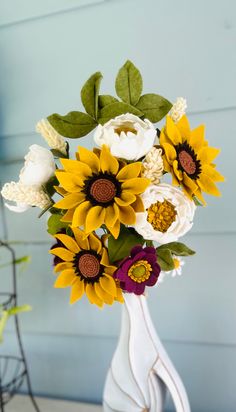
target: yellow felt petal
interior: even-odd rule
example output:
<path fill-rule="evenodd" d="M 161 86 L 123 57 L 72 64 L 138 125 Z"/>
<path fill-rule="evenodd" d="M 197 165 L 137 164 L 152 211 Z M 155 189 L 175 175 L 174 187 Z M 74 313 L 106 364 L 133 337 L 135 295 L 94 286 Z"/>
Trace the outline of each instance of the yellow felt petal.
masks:
<path fill-rule="evenodd" d="M 92 172 L 99 172 L 100 168 L 100 163 L 98 158 L 96 154 L 89 150 L 84 147 L 80 146 L 78 148 L 80 160 L 91 168 Z"/>
<path fill-rule="evenodd" d="M 126 206 L 130 204 L 135 202 L 136 198 L 136 196 L 128 191 L 123 190 L 120 196 L 121 197 L 115 197 L 115 202 L 120 206 Z"/>
<path fill-rule="evenodd" d="M 198 152 L 198 156 L 197 156 L 200 160 L 202 164 L 208 164 L 212 163 L 213 160 L 219 155 L 220 151 L 221 150 L 213 147 L 205 146 Z"/>
<path fill-rule="evenodd" d="M 109 148 L 105 145 L 103 145 L 102 148 L 100 156 L 100 163 L 102 172 L 109 172 L 115 175 L 117 174 L 119 167 L 119 163 L 117 159 L 111 154 Z"/>
<path fill-rule="evenodd" d="M 100 277 L 99 282 L 101 286 L 105 291 L 106 292 L 112 296 L 116 297 L 117 293 L 116 289 L 117 289 L 115 281 L 113 277 L 109 275 L 105 274 L 104 275 Z"/>
<path fill-rule="evenodd" d="M 54 287 L 57 288 L 63 288 L 71 286 L 71 285 L 74 280 L 76 276 L 74 270 L 75 269 L 67 269 L 63 271 L 62 272 L 58 277 L 55 283 L 54 282 Z"/>
<path fill-rule="evenodd" d="M 172 164 L 172 163 L 176 158 L 177 156 L 175 148 L 171 144 L 167 143 L 163 143 L 162 146 L 164 150 L 165 155 L 164 155 L 166 158 L 168 163 Z"/>
<path fill-rule="evenodd" d="M 166 133 L 168 137 L 172 142 L 175 145 L 177 145 L 182 142 L 181 134 L 176 125 L 170 116 L 167 116 L 166 119 Z"/>
<path fill-rule="evenodd" d="M 119 212 L 119 216 L 121 223 L 129 225 L 131 225 L 135 224 L 136 220 L 136 215 L 132 207 L 133 206 L 128 206 L 124 207 L 120 207 Z"/>
<path fill-rule="evenodd" d="M 56 176 L 59 182 L 64 189 L 69 192 L 73 192 L 80 191 L 83 185 L 83 180 L 78 177 L 74 174 L 66 172 L 59 170 L 58 169 L 55 173 Z"/>
<path fill-rule="evenodd" d="M 100 239 L 95 235 L 97 234 L 92 233 L 90 234 L 89 234 L 88 238 L 90 245 L 91 249 L 97 252 L 98 253 L 100 253 L 102 248 L 102 243 Z"/>
<path fill-rule="evenodd" d="M 81 249 L 89 250 L 90 248 L 89 242 L 87 237 L 84 232 L 84 231 L 78 228 L 72 228 L 75 238 L 77 243 Z"/>
<path fill-rule="evenodd" d="M 65 189 L 59 186 L 54 186 L 54 188 L 56 191 L 58 193 L 63 196 L 63 197 L 67 195 L 68 193 Z"/>
<path fill-rule="evenodd" d="M 127 165 L 120 170 L 116 177 L 117 177 L 118 180 L 125 180 L 138 177 L 141 171 L 142 165 L 142 163 L 140 162 L 136 162 Z"/>
<path fill-rule="evenodd" d="M 206 203 L 206 202 L 201 192 L 201 189 L 198 189 L 195 193 L 194 195 L 200 200 L 205 207 Z"/>
<path fill-rule="evenodd" d="M 71 268 L 73 266 L 73 262 L 60 262 L 62 263 L 58 263 L 54 268 L 54 272 L 57 273 L 63 271 L 63 270 Z"/>
<path fill-rule="evenodd" d="M 184 185 L 186 185 L 189 190 L 190 188 L 191 193 L 194 194 L 198 189 L 198 187 L 194 180 L 189 177 L 184 171 L 183 174 L 183 179 Z"/>
<path fill-rule="evenodd" d="M 89 201 L 86 201 L 82 203 L 75 209 L 75 211 L 73 215 L 72 227 L 77 227 L 82 226 L 84 225 L 87 214 L 92 206 L 91 205 Z"/>
<path fill-rule="evenodd" d="M 95 230 L 100 227 L 104 223 L 105 217 L 105 213 L 106 213 L 105 209 L 100 206 L 94 206 L 88 211 L 87 216 L 85 222 L 85 232 L 88 233 L 89 233 Z"/>
<path fill-rule="evenodd" d="M 124 299 L 122 291 L 123 290 L 119 287 L 117 287 L 117 295 L 115 299 L 117 301 L 121 303 L 124 303 Z"/>
<path fill-rule="evenodd" d="M 120 223 L 119 219 L 118 219 L 115 224 L 111 227 L 109 227 L 109 229 L 113 237 L 116 239 L 118 238 L 120 231 Z"/>
<path fill-rule="evenodd" d="M 103 248 L 101 262 L 100 260 L 101 265 L 108 267 L 110 265 L 107 249 L 105 248 Z"/>
<path fill-rule="evenodd" d="M 203 173 L 202 172 L 198 180 L 199 187 L 205 192 L 211 195 L 216 196 L 221 196 L 221 194 L 220 192 L 211 178 Z"/>
<path fill-rule="evenodd" d="M 70 300 L 70 304 L 72 304 L 79 300 L 82 296 L 83 296 L 85 287 L 84 286 L 84 281 L 79 279 L 76 279 L 72 286 L 71 291 Z"/>
<path fill-rule="evenodd" d="M 54 207 L 62 209 L 71 209 L 75 207 L 82 202 L 85 198 L 85 197 L 84 193 L 80 192 L 81 193 L 72 193 L 65 196 L 64 199 L 62 199 L 55 204 L 54 203 Z"/>
<path fill-rule="evenodd" d="M 62 247 L 58 247 L 50 250 L 49 253 L 54 255 L 60 258 L 65 261 L 73 261 L 74 257 L 74 253 Z"/>
<path fill-rule="evenodd" d="M 107 207 L 106 210 L 105 220 L 105 224 L 109 230 L 110 227 L 113 227 L 115 223 L 119 217 L 119 210 L 118 206 L 114 203 L 114 204 Z"/>
<path fill-rule="evenodd" d="M 65 170 L 66 171 L 77 175 L 82 178 L 85 178 L 91 176 L 92 172 L 91 168 L 86 164 L 82 162 L 77 160 L 67 159 L 61 159 L 61 162 Z"/>
<path fill-rule="evenodd" d="M 122 183 L 122 190 L 127 190 L 134 194 L 139 194 L 144 192 L 149 185 L 150 184 L 150 180 L 146 178 L 132 178 Z"/>
<path fill-rule="evenodd" d="M 63 216 L 60 220 L 62 222 L 72 222 L 75 209 L 76 208 L 71 208 L 73 209 L 69 209 Z"/>
<path fill-rule="evenodd" d="M 183 173 L 182 171 L 178 169 L 178 161 L 176 160 L 174 160 L 172 165 L 174 172 L 174 173 L 179 181 L 182 181 L 183 179 Z"/>
<path fill-rule="evenodd" d="M 67 249 L 74 253 L 78 253 L 80 250 L 80 249 L 77 244 L 75 240 L 71 237 L 67 235 L 63 234 L 56 234 L 54 237 L 59 240 L 65 245 Z"/>
<path fill-rule="evenodd" d="M 143 202 L 140 196 L 136 196 L 136 199 L 134 203 L 133 202 L 131 206 L 136 213 L 143 212 L 144 212 L 145 209 L 144 208 Z"/>
<path fill-rule="evenodd" d="M 191 133 L 190 127 L 188 119 L 186 115 L 183 115 L 177 123 L 176 125 L 182 137 L 182 140 L 189 140 Z"/>
<path fill-rule="evenodd" d="M 213 167 L 210 165 L 206 165 L 206 164 L 202 166 L 202 171 L 205 175 L 209 176 L 212 180 L 217 182 L 221 182 L 225 181 L 225 180 L 224 176 L 220 173 Z"/>
<path fill-rule="evenodd" d="M 191 135 L 189 141 L 190 146 L 196 151 L 199 151 L 204 145 L 204 139 L 205 129 L 204 125 L 201 125 L 191 131 Z"/>
<path fill-rule="evenodd" d="M 90 283 L 89 282 L 86 286 L 86 294 L 88 298 L 90 303 L 92 304 L 96 304 L 97 306 L 101 307 L 103 306 L 103 302 L 98 296 L 95 291 L 94 287 L 95 286 Z"/>
<path fill-rule="evenodd" d="M 112 305 L 114 301 L 114 297 L 109 294 L 101 287 L 99 283 L 95 283 L 95 286 L 94 284 L 96 294 L 103 302 L 109 305 Z"/>

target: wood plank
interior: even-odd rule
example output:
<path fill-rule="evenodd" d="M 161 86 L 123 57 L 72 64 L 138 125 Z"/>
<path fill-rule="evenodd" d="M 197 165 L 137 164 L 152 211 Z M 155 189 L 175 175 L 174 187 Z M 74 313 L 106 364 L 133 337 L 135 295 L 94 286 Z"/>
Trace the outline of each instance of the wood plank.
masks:
<path fill-rule="evenodd" d="M 41 17 L 45 17 L 56 13 L 60 13 L 76 9 L 84 6 L 88 6 L 93 4 L 97 4 L 102 2 L 105 0 L 67 0 L 66 2 L 63 0 L 43 0 L 39 2 L 28 0 L 14 0 L 10 3 L 6 0 L 2 0 L 0 6 L 0 27 L 4 27 L 29 20 Z"/>
<path fill-rule="evenodd" d="M 102 412 L 102 407 L 100 406 L 82 403 L 69 402 L 61 400 L 46 399 L 41 397 L 36 399 L 37 403 L 40 409 L 45 410 L 43 411 L 58 412 Z M 32 412 L 32 404 L 27 396 L 18 395 L 14 397 L 7 407 L 7 412 Z"/>

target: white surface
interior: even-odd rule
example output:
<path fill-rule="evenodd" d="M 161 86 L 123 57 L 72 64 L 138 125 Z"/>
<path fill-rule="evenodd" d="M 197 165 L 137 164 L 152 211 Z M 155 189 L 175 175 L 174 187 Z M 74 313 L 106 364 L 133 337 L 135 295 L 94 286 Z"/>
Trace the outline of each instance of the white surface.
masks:
<path fill-rule="evenodd" d="M 41 412 L 102 412 L 102 407 L 94 405 L 81 403 L 69 402 L 56 400 L 52 400 L 41 398 L 37 398 L 37 402 Z M 33 412 L 34 410 L 31 402 L 29 398 L 24 396 L 15 396 L 6 408 L 6 412 Z"/>

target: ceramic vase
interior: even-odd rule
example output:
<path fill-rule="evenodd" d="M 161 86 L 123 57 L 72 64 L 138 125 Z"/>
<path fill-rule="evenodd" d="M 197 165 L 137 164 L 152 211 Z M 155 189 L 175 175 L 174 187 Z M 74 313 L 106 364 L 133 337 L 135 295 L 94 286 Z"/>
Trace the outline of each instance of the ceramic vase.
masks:
<path fill-rule="evenodd" d="M 188 398 L 185 389 L 181 380 L 158 337 L 151 319 L 147 303 L 147 298 L 143 295 L 139 296 L 127 293 L 125 296 L 125 301 L 123 308 L 120 337 L 107 375 L 104 392 L 103 403 L 103 412 L 164 412 L 165 399 L 167 390 L 169 391 L 172 397 L 176 412 L 190 412 L 190 408 Z"/>

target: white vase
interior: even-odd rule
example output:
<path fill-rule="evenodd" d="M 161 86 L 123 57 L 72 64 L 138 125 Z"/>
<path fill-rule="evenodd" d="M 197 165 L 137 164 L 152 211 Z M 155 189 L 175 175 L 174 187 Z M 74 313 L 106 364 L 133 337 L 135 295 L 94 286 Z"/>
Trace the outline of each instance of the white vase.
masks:
<path fill-rule="evenodd" d="M 190 408 L 186 392 L 182 382 L 157 335 L 151 319 L 147 304 L 146 297 L 133 294 L 126 293 L 123 309 L 121 329 L 119 341 L 108 372 L 104 390 L 103 407 L 103 412 L 163 412 L 165 399 L 166 390 L 168 389 L 172 397 L 177 412 L 190 412 Z"/>

